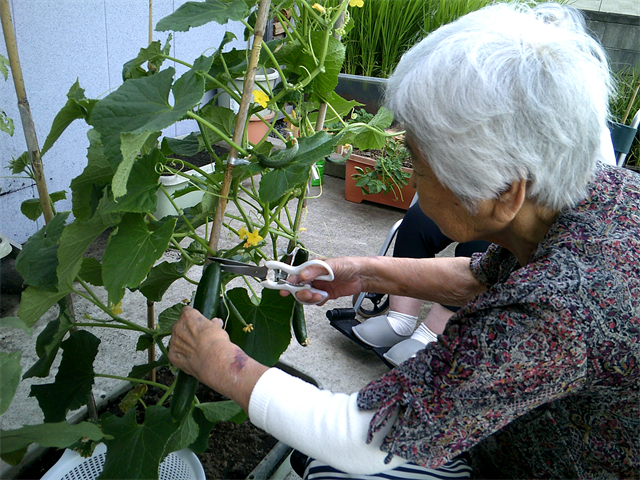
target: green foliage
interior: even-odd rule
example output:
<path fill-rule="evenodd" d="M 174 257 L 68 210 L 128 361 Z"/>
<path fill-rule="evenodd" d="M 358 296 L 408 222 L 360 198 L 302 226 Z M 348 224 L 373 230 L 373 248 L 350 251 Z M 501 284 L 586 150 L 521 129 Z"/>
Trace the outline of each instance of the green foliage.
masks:
<path fill-rule="evenodd" d="M 0 107 L 0 131 L 3 131 L 12 136 L 14 132 L 14 124 L 12 119 L 6 115 L 6 114 Z M 0 55 L 0 72 L 6 81 L 8 77 L 8 73 L 9 61 L 5 56 Z"/>
<path fill-rule="evenodd" d="M 351 19 L 350 27 L 343 40 L 346 50 L 346 55 L 343 72 L 349 74 L 388 78 L 393 72 L 401 57 L 406 51 L 432 31 L 468 13 L 496 2 L 492 0 L 365 0 L 362 8 L 350 10 Z M 340 0 L 331 0 L 330 4 L 337 4 Z M 558 3 L 569 3 L 565 0 L 562 0 Z"/>
<path fill-rule="evenodd" d="M 402 196 L 401 190 L 403 185 L 407 185 L 410 174 L 402 170 L 403 162 L 410 160 L 410 154 L 400 141 L 393 139 L 386 144 L 382 153 L 376 160 L 376 164 L 373 169 L 367 168 L 356 167 L 357 173 L 352 176 L 356 181 L 356 186 L 361 187 L 364 194 L 393 193 L 395 199 L 398 200 L 398 195 Z"/>
<path fill-rule="evenodd" d="M 640 109 L 640 93 L 638 89 L 640 86 L 640 67 L 636 66 L 633 68 L 628 68 L 616 73 L 614 76 L 616 84 L 616 93 L 612 98 L 610 104 L 610 108 L 613 121 L 628 125 L 630 124 L 634 116 Z M 626 160 L 625 166 L 640 170 L 640 141 L 637 134 Z"/>
<path fill-rule="evenodd" d="M 102 99 L 88 99 L 77 80 L 66 94 L 67 101 L 54 120 L 43 149 L 44 155 L 76 120 L 89 124 L 86 168 L 71 183 L 73 216 L 62 211 L 28 241 L 16 263 L 26 282 L 17 319 L 3 322 L 29 329 L 52 307 L 58 305 L 60 315 L 46 326 L 36 340 L 37 361 L 23 377 L 47 377 L 61 349 L 62 359 L 54 381 L 31 388 L 45 416 L 46 425 L 3 434 L 2 455 L 18 462 L 31 441 L 45 442 L 40 435 L 60 436 L 59 446 L 67 447 L 83 436 L 108 443 L 108 453 L 102 478 L 157 478 L 159 463 L 169 452 L 190 446 L 202 451 L 212 427 L 218 420 L 239 420 L 243 415 L 236 404 L 197 404 L 175 423 L 166 404 L 175 386 L 155 385 L 167 391 L 158 405 L 143 405 L 138 390 L 127 399 L 145 409 L 144 419 L 140 424 L 131 408 L 124 417 L 104 416 L 98 426 L 72 428 L 63 421 L 69 411 L 87 403 L 95 377 L 110 376 L 110 372 L 96 372 L 93 365 L 100 341 L 85 329 L 94 327 L 123 329 L 138 332 L 138 349 L 154 344 L 164 353 L 157 361 L 133 366 L 127 379 L 134 384 L 149 383 L 141 378 L 154 367 L 169 365 L 165 339 L 179 314 L 182 302 L 160 313 L 157 327 L 146 328 L 121 307 L 126 290 L 137 290 L 151 302 L 161 301 L 172 284 L 184 278 L 191 267 L 204 265 L 206 256 L 231 257 L 255 263 L 280 256 L 279 250 L 291 251 L 298 246 L 302 207 L 290 212 L 289 203 L 303 204 L 312 164 L 332 153 L 345 138 L 379 145 L 387 136 L 383 130 L 392 122 L 388 111 L 365 122 L 341 124 L 341 119 L 355 106 L 333 93 L 344 58 L 344 47 L 335 36 L 335 22 L 348 5 L 347 0 L 321 14 L 304 0 L 286 0 L 272 7 L 271 15 L 279 18 L 290 30 L 285 40 L 263 44 L 258 69 L 275 69 L 281 78 L 277 86 L 261 92 L 268 109 L 283 115 L 300 133 L 300 138 L 289 142 L 270 125 L 271 132 L 285 142 L 284 150 L 275 149 L 266 139 L 252 145 L 246 137 L 247 124 L 238 126 L 234 110 L 201 103 L 206 89 L 225 91 L 236 103 L 241 101 L 232 79 L 246 74 L 249 52 L 240 50 L 222 51 L 233 35 L 227 34 L 213 54 L 190 61 L 170 57 L 170 39 L 143 47 L 135 58 L 123 65 L 123 84 Z M 255 359 L 272 366 L 290 343 L 294 297 L 283 298 L 275 291 L 226 289 L 234 274 L 222 276 L 221 297 L 230 338 Z M 157 30 L 185 31 L 208 22 L 240 21 L 252 33 L 251 0 L 207 0 L 203 2 L 187 2 L 157 25 Z M 213 251 L 199 227 L 213 221 L 227 168 L 225 157 L 216 155 L 211 144 L 224 142 L 237 153 L 227 200 L 237 208 L 224 218 L 223 228 L 237 238 L 234 247 Z M 202 191 L 201 203 L 163 218 L 156 218 L 158 194 L 173 202 L 188 191 Z M 5 410 L 13 397 L 18 370 L 15 357 L 0 358 L 3 377 L 1 407 Z M 185 168 L 179 172 L 168 155 L 191 155 L 206 149 L 215 161 L 205 170 L 181 160 Z M 195 119 L 199 130 L 184 139 L 160 139 L 161 131 L 184 119 Z M 67 294 L 79 295 L 93 303 L 100 315 L 76 312 L 82 319 L 74 319 L 67 302 Z M 180 175 L 188 180 L 189 188 L 169 195 L 157 183 L 162 173 Z M 85 258 L 88 247 L 104 231 L 109 235 L 103 259 Z M 327 118 L 341 125 L 330 134 L 316 127 L 320 103 L 327 103 Z M 12 161 L 12 172 L 34 178 L 27 154 Z M 24 203 L 23 212 L 31 219 L 40 217 L 39 201 Z M 158 262 L 169 247 L 181 257 L 175 262 Z M 265 107 L 256 101 L 248 107 L 255 116 Z M 281 8 L 292 8 L 291 24 L 282 17 Z M 181 76 L 168 64 L 188 66 Z M 51 193 L 51 202 L 64 197 L 64 192 Z M 243 135 L 233 140 L 237 129 Z"/>

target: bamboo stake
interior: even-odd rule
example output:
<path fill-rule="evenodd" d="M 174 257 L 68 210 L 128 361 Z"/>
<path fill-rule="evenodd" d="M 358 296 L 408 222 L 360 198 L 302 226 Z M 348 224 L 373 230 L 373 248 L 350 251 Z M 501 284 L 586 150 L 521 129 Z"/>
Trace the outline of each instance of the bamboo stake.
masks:
<path fill-rule="evenodd" d="M 253 90 L 255 76 L 270 6 L 271 0 L 260 0 L 257 15 L 254 33 L 254 40 L 243 88 L 243 93 L 236 121 L 233 142 L 238 145 L 241 143 Z M 237 160 L 237 150 L 232 147 L 228 156 L 228 161 L 223 181 L 209 241 L 209 248 L 214 251 L 217 251 L 225 211 L 231 184 L 233 170 Z"/>
<path fill-rule="evenodd" d="M 53 217 L 53 211 L 44 174 L 39 145 L 36 134 L 34 121 L 31 113 L 21 68 L 10 9 L 8 0 L 0 0 L 0 16 L 17 98 L 26 142 L 29 153 L 40 202 L 46 225 Z M 91 391 L 88 395 L 87 407 L 88 413 L 92 419 L 98 420 L 95 399 Z M 75 324 L 75 313 L 72 296 L 68 294 L 66 298 L 71 321 Z"/>
<path fill-rule="evenodd" d="M 148 14 L 148 44 L 150 45 L 153 41 L 153 0 L 148 0 L 148 5 L 149 9 Z M 153 331 L 155 328 L 155 323 L 154 302 L 147 300 L 147 327 Z M 148 362 L 151 363 L 156 360 L 156 356 L 155 343 L 152 343 L 148 348 Z M 156 369 L 154 368 L 149 373 L 148 377 L 150 381 L 155 382 L 156 380 Z M 148 69 L 151 70 L 153 66 L 151 62 L 148 62 Z"/>
<path fill-rule="evenodd" d="M 45 222 L 48 223 L 53 217 L 53 211 L 44 174 L 39 147 L 32 115 L 30 109 L 19 59 L 17 45 L 8 0 L 0 0 L 0 16 L 14 84 L 18 101 L 18 105 L 28 151 L 30 156 L 35 181 Z"/>

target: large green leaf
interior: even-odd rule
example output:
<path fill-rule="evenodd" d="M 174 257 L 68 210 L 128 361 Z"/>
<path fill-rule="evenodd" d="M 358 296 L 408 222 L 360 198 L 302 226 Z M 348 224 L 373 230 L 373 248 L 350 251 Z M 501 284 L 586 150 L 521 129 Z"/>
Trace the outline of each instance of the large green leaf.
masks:
<path fill-rule="evenodd" d="M 162 141 L 162 145 L 161 149 L 163 154 L 166 155 L 174 154 L 189 157 L 196 155 L 200 150 L 200 142 L 197 133 L 193 132 L 183 138 L 178 138 L 164 137 Z"/>
<path fill-rule="evenodd" d="M 240 406 L 235 401 L 227 400 L 229 401 L 211 402 L 197 404 L 194 409 L 200 410 L 208 420 L 214 423 L 222 421 L 233 421 L 237 423 L 240 423 L 246 419 L 244 412 Z"/>
<path fill-rule="evenodd" d="M 102 280 L 102 265 L 96 258 L 87 257 L 83 258 L 81 268 L 78 274 L 83 280 L 95 286 L 103 286 L 104 284 Z"/>
<path fill-rule="evenodd" d="M 76 119 L 87 119 L 92 109 L 97 101 L 85 98 L 84 90 L 80 87 L 78 79 L 76 81 L 67 94 L 68 99 L 66 104 L 58 113 L 54 119 L 50 132 L 46 139 L 41 152 L 42 157 L 46 153 L 69 125 Z"/>
<path fill-rule="evenodd" d="M 129 176 L 134 163 L 142 147 L 146 142 L 152 132 L 147 130 L 140 132 L 124 132 L 120 134 L 122 160 L 118 166 L 112 180 L 112 191 L 115 198 L 117 199 L 127 193 L 127 184 L 129 180 Z"/>
<path fill-rule="evenodd" d="M 350 130 L 344 134 L 343 142 L 348 143 L 352 143 L 358 148 L 362 150 L 375 149 L 383 149 L 387 138 L 384 134 L 384 130 L 390 126 L 393 120 L 393 112 L 382 106 L 368 124 L 369 126 L 374 127 L 375 131 L 363 126 Z"/>
<path fill-rule="evenodd" d="M 259 194 L 260 198 L 263 202 L 274 202 L 303 182 L 308 178 L 310 167 L 316 162 L 323 159 L 334 151 L 336 146 L 340 141 L 340 136 L 332 136 L 323 131 L 315 134 L 311 137 L 299 138 L 299 149 L 291 164 L 285 167 L 275 169 L 263 175 L 260 184 Z"/>
<path fill-rule="evenodd" d="M 165 446 L 164 456 L 172 452 L 187 448 L 198 439 L 200 431 L 200 426 L 194 415 L 192 415 L 193 409 L 191 413 L 185 416 L 184 420 L 179 423 L 179 427 L 170 438 Z M 207 428 L 211 422 L 205 420 L 203 427 Z"/>
<path fill-rule="evenodd" d="M 103 439 L 104 435 L 98 426 L 92 423 L 86 422 L 82 422 L 75 425 L 71 425 L 66 422 L 61 422 L 57 423 L 48 423 L 37 425 L 25 426 L 16 430 L 4 431 L 0 431 L 0 446 L 4 459 L 4 454 L 18 451 L 25 448 L 32 443 L 36 443 L 43 447 L 60 448 L 65 448 L 84 438 L 96 441 Z"/>
<path fill-rule="evenodd" d="M 152 132 L 160 131 L 181 119 L 186 113 L 200 102 L 204 93 L 204 80 L 201 73 L 209 70 L 212 61 L 212 57 L 199 57 L 194 63 L 193 67 L 179 78 L 173 86 L 174 107 L 169 104 L 169 97 L 175 72 L 172 67 L 151 76 L 128 80 L 117 90 L 98 102 L 92 112 L 90 122 L 100 133 L 105 153 L 112 165 L 116 166 L 122 161 L 121 146 L 121 133 L 140 134 L 145 131 Z M 118 185 L 126 184 L 128 176 L 123 173 Z"/>
<path fill-rule="evenodd" d="M 34 287 L 29 287 L 22 293 L 20 305 L 18 314 L 20 319 L 22 319 L 26 325 L 30 327 L 34 325 L 41 317 L 45 313 L 54 305 L 67 294 L 71 292 L 71 287 L 69 286 L 55 292 L 50 292 Z"/>
<path fill-rule="evenodd" d="M 199 431 L 198 436 L 188 447 L 196 453 L 202 453 L 207 450 L 209 442 L 209 436 L 215 424 L 221 421 L 231 421 L 238 424 L 244 422 L 247 418 L 245 413 L 234 401 L 220 401 L 222 402 L 202 403 L 197 405 L 191 411 L 190 417 L 197 423 Z"/>
<path fill-rule="evenodd" d="M 143 214 L 135 214 L 127 213 L 123 218 L 117 230 L 110 237 L 105 252 L 103 264 L 103 281 L 109 293 L 109 302 L 115 305 L 123 298 L 125 287 L 135 288 L 144 280 L 152 266 L 162 255 L 168 246 L 175 224 L 175 218 L 169 219 L 157 230 L 151 231 L 145 222 Z"/>
<path fill-rule="evenodd" d="M 163 334 L 167 333 L 171 333 L 171 328 L 174 323 L 178 321 L 180 314 L 181 310 L 185 307 L 185 303 L 177 303 L 161 312 L 158 317 L 158 324 L 157 329 L 159 333 Z"/>
<path fill-rule="evenodd" d="M 156 31 L 187 31 L 191 28 L 200 26 L 213 21 L 220 24 L 225 24 L 229 21 L 238 21 L 244 19 L 249 13 L 246 0 L 207 0 L 204 2 L 196 2 L 192 1 L 184 3 L 173 13 L 159 21 L 156 27 Z"/>
<path fill-rule="evenodd" d="M 332 107 L 327 109 L 325 119 L 325 125 L 340 121 L 353 110 L 356 106 L 362 106 L 362 104 L 354 100 L 348 101 L 334 92 L 333 92 L 326 98 L 326 102 Z M 315 113 L 310 113 L 308 117 L 311 123 L 315 125 L 317 121 L 318 113 L 314 112 Z M 309 104 L 311 109 L 316 110 L 319 108 L 320 103 Z"/>
<path fill-rule="evenodd" d="M 288 75 L 295 73 L 303 81 L 316 70 L 318 57 L 324 47 L 325 37 L 324 32 L 312 32 L 309 36 L 311 41 L 311 45 L 315 54 L 315 59 L 298 40 L 284 46 L 276 53 L 276 58 L 281 64 L 285 65 Z M 322 99 L 331 94 L 337 85 L 338 78 L 345 55 L 345 48 L 340 41 L 330 36 L 328 40 L 327 52 L 323 70 L 317 74 L 305 88 L 305 92 L 313 93 L 317 98 Z"/>
<path fill-rule="evenodd" d="M 53 384 L 32 385 L 30 396 L 35 396 L 43 412 L 46 423 L 65 421 L 67 411 L 76 409 L 86 404 L 94 382 L 93 362 L 97 353 L 100 340 L 92 334 L 86 331 L 80 330 L 71 333 L 68 339 L 61 343 L 61 347 L 63 351 L 62 360 Z"/>
<path fill-rule="evenodd" d="M 59 264 L 57 270 L 57 274 L 59 282 L 58 288 L 70 292 L 77 275 L 80 271 L 84 257 L 84 253 L 87 249 L 98 236 L 108 228 L 116 224 L 121 215 L 96 215 L 87 222 L 83 222 L 77 219 L 71 224 L 66 227 L 60 240 L 60 246 L 58 250 L 58 256 Z"/>
<path fill-rule="evenodd" d="M 92 111 L 90 122 L 100 134 L 105 154 L 114 168 L 121 162 L 120 143 L 120 133 L 125 132 L 132 132 L 139 129 L 144 130 L 146 125 L 158 117 L 168 117 L 165 121 L 165 127 L 178 120 L 185 112 L 183 112 L 176 117 L 169 117 L 173 109 L 168 101 L 175 71 L 172 67 L 153 75 L 137 79 L 128 80 L 119 88 L 97 103 Z"/>
<path fill-rule="evenodd" d="M 89 145 L 87 157 L 88 162 L 83 172 L 71 181 L 72 199 L 72 208 L 76 219 L 83 221 L 87 221 L 93 214 L 103 194 L 104 187 L 109 184 L 115 172 L 115 168 L 111 164 L 105 155 L 99 132 L 95 129 L 90 129 L 87 134 L 89 141 Z"/>
<path fill-rule="evenodd" d="M 24 378 L 38 377 L 43 378 L 49 375 L 51 365 L 56 357 L 59 347 L 65 336 L 73 327 L 73 324 L 66 299 L 67 298 L 63 298 L 58 301 L 60 313 L 58 318 L 48 323 L 45 328 L 39 335 L 36 341 L 36 353 L 39 359 L 24 375 Z"/>
<path fill-rule="evenodd" d="M 42 214 L 41 202 L 39 198 L 35 198 L 26 200 L 21 204 L 20 208 L 22 213 L 28 218 L 33 221 L 36 221 Z M 66 191 L 58 191 L 49 194 L 51 204 L 55 204 L 56 202 L 61 200 L 66 199 Z"/>
<path fill-rule="evenodd" d="M 31 336 L 33 333 L 33 329 L 26 324 L 23 320 L 18 317 L 4 317 L 0 319 L 0 327 L 5 327 L 16 328 L 22 330 L 26 333 Z"/>
<path fill-rule="evenodd" d="M 183 277 L 185 270 L 183 262 L 176 262 L 170 263 L 165 261 L 152 268 L 144 282 L 140 285 L 139 290 L 148 300 L 156 302 L 161 301 L 164 294 L 169 287 L 177 280 Z"/>
<path fill-rule="evenodd" d="M 29 238 L 16 260 L 16 268 L 22 276 L 26 284 L 46 291 L 53 292 L 57 291 L 58 279 L 56 272 L 58 265 L 58 259 L 57 252 L 59 247 L 58 243 L 63 233 L 66 220 L 70 212 L 63 212 L 54 216 L 49 223 Z"/>
<path fill-rule="evenodd" d="M 19 350 L 11 353 L 0 352 L 0 415 L 6 412 L 10 405 L 20 382 L 20 378 L 22 370 L 20 362 L 22 353 Z"/>
<path fill-rule="evenodd" d="M 236 308 L 247 324 L 251 324 L 253 328 L 251 332 L 245 332 L 241 323 L 232 314 L 226 328 L 232 342 L 237 344 L 250 356 L 261 363 L 272 367 L 289 345 L 291 338 L 290 320 L 294 301 L 293 296 L 281 297 L 278 291 L 263 289 L 259 306 L 254 304 L 248 296 L 246 290 L 242 288 L 236 288 L 228 292 L 228 298 Z"/>
<path fill-rule="evenodd" d="M 180 424 L 172 421 L 169 409 L 157 405 L 146 408 L 144 423 L 141 425 L 136 422 L 135 409 L 131 409 L 121 418 L 110 414 L 102 415 L 101 420 L 104 433 L 114 438 L 104 440 L 108 450 L 103 472 L 98 479 L 157 479 L 159 466 L 165 454 L 165 446 Z"/>
<path fill-rule="evenodd" d="M 160 176 L 158 172 L 157 165 L 166 163 L 166 159 L 162 153 L 156 148 L 148 154 L 144 155 L 136 160 L 133 164 L 128 179 L 126 194 L 120 197 L 116 200 L 111 198 L 100 206 L 99 213 L 103 215 L 108 214 L 125 212 L 140 213 L 154 213 L 157 207 L 157 193 L 159 186 L 158 180 Z M 116 176 L 113 177 L 115 183 Z"/>
<path fill-rule="evenodd" d="M 191 419 L 198 425 L 198 434 L 197 436 L 188 447 L 196 454 L 204 453 L 209 447 L 209 440 L 212 430 L 215 425 L 215 423 L 208 420 L 199 408 L 193 408 L 190 412 L 187 418 Z"/>
<path fill-rule="evenodd" d="M 123 80 L 134 78 L 138 78 L 142 76 L 146 76 L 148 72 L 144 71 L 141 66 L 146 63 L 151 65 L 149 70 L 152 74 L 159 70 L 166 57 L 169 55 L 171 46 L 170 42 L 171 38 L 170 34 L 163 48 L 160 41 L 155 41 L 149 44 L 149 46 L 145 48 L 141 48 L 137 57 L 129 61 L 124 64 L 122 74 Z"/>
<path fill-rule="evenodd" d="M 231 109 L 223 107 L 208 105 L 199 110 L 199 115 L 208 122 L 225 134 L 228 138 L 232 138 L 235 125 L 236 115 Z M 220 142 L 224 138 L 205 126 L 204 132 L 210 144 L 214 144 Z"/>

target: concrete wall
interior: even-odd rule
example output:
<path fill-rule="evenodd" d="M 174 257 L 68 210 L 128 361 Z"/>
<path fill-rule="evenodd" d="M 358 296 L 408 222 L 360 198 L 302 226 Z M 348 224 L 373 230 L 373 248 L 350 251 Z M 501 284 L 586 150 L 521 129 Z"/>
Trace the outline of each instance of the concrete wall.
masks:
<path fill-rule="evenodd" d="M 136 56 L 140 48 L 148 45 L 148 0 L 10 0 L 14 25 L 26 89 L 37 132 L 39 142 L 42 146 L 56 114 L 66 102 L 66 94 L 73 83 L 78 79 L 88 98 L 101 98 L 122 84 L 121 73 L 123 64 Z M 22 243 L 44 223 L 40 220 L 37 225 L 21 214 L 20 205 L 24 200 L 38 196 L 30 180 L 5 178 L 10 172 L 5 167 L 12 158 L 20 155 L 26 148 L 13 82 L 10 74 L 6 83 L 0 75 L 0 107 L 16 123 L 13 138 L 0 131 L 0 232 L 15 242 Z M 56 203 L 57 210 L 71 210 L 69 182 L 82 171 L 86 163 L 87 125 L 75 121 L 43 159 L 50 192 L 67 189 L 69 200 Z M 190 62 L 208 49 L 217 47 L 226 30 L 233 31 L 239 39 L 243 39 L 243 28 L 240 24 L 226 25 L 209 24 L 183 33 L 173 33 L 171 55 Z M 185 0 L 153 0 L 154 24 L 180 6 Z M 172 136 L 198 130 L 194 123 L 185 121 L 165 133 Z M 167 32 L 154 32 L 154 40 L 166 41 Z M 0 54 L 8 57 L 3 36 L 0 40 Z M 226 48 L 245 48 L 244 43 L 238 40 Z M 179 74 L 187 70 L 182 65 L 173 65 Z"/>
<path fill-rule="evenodd" d="M 587 26 L 600 41 L 607 51 L 612 69 L 619 70 L 629 66 L 640 65 L 640 16 L 630 15 L 625 15 L 613 13 L 592 11 L 584 10 L 587 17 Z M 638 0 L 638 7 L 640 10 L 640 0 Z"/>

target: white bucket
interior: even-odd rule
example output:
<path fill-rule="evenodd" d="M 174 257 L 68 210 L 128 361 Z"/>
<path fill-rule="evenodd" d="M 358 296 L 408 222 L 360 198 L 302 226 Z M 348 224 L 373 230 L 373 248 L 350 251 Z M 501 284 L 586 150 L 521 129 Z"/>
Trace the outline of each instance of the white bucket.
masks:
<path fill-rule="evenodd" d="M 265 70 L 261 70 L 255 75 L 254 86 L 254 91 L 256 90 L 262 92 L 263 90 L 255 84 L 261 85 L 267 92 L 271 92 L 280 79 L 278 72 L 273 67 Z M 218 98 L 218 105 L 232 109 L 237 114 L 239 110 L 239 104 L 234 100 L 224 91 Z M 235 86 L 242 96 L 244 83 L 244 78 L 238 78 L 234 80 Z M 264 109 L 258 112 L 262 117 L 268 115 L 272 112 L 268 109 Z"/>

